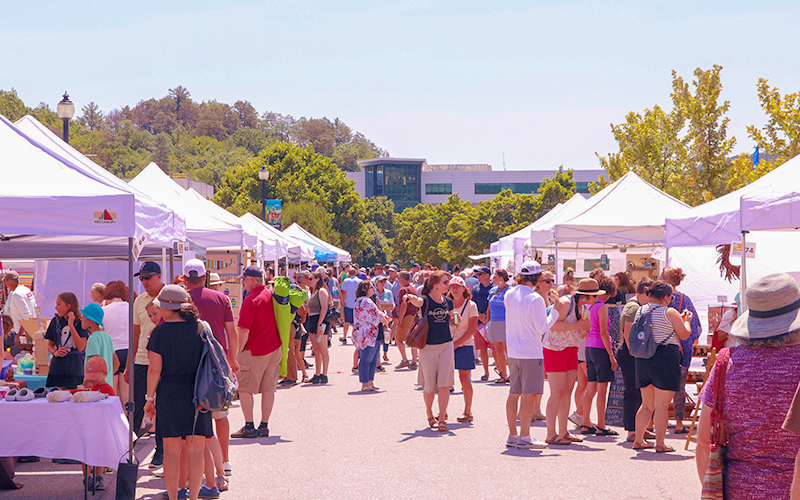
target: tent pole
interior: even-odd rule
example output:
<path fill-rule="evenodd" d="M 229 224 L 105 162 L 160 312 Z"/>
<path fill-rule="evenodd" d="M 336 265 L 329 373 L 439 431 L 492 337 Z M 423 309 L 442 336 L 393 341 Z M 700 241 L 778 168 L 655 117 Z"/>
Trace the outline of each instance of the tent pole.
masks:
<path fill-rule="evenodd" d="M 666 258 L 665 267 L 669 267 L 670 265 L 670 248 L 668 247 L 666 247 Z"/>
<path fill-rule="evenodd" d="M 174 251 L 172 247 L 170 247 L 169 250 L 169 275 L 170 275 L 169 279 L 169 283 L 171 284 L 173 280 L 175 275 L 174 272 Z"/>
<path fill-rule="evenodd" d="M 128 275 L 129 279 L 128 302 L 128 323 L 129 350 L 132 354 L 129 358 L 130 368 L 128 373 L 133 374 L 132 365 L 133 359 L 135 355 L 137 346 L 134 345 L 134 336 L 133 332 L 134 328 L 133 322 L 134 316 L 134 275 L 133 250 L 134 238 L 128 237 Z M 131 455 L 130 460 L 133 461 L 133 454 L 134 400 L 134 376 L 129 377 L 129 395 L 128 400 L 125 404 L 126 415 L 129 423 L 129 452 Z"/>
<path fill-rule="evenodd" d="M 161 267 L 162 271 L 167 268 L 167 251 L 166 247 L 162 247 L 161 252 Z M 170 281 L 171 283 L 171 279 L 170 277 Z"/>
<path fill-rule="evenodd" d="M 746 263 L 746 235 L 748 231 L 742 231 L 741 236 L 741 247 L 742 245 L 741 253 L 742 257 L 741 258 L 740 289 L 740 297 L 739 302 L 741 305 L 741 309 L 742 313 L 747 310 L 747 305 L 746 294 L 747 286 Z"/>
<path fill-rule="evenodd" d="M 558 241 L 555 241 L 555 273 L 556 287 L 562 283 L 563 273 L 562 266 L 559 265 L 559 260 Z"/>

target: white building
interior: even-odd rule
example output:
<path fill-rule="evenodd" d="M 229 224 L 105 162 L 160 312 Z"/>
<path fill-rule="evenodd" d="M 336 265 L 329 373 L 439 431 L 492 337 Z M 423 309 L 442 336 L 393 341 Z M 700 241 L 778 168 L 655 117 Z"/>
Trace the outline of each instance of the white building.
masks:
<path fill-rule="evenodd" d="M 490 165 L 483 164 L 471 165 L 428 165 L 425 159 L 399 158 L 378 158 L 358 162 L 361 172 L 347 172 L 348 178 L 356 181 L 356 189 L 362 198 L 385 195 L 394 202 L 397 211 L 421 203 L 435 204 L 446 200 L 450 194 L 458 193 L 462 200 L 474 203 L 491 199 L 502 190 L 509 189 L 516 193 L 536 193 L 542 180 L 555 176 L 556 170 L 528 170 L 494 171 Z M 603 169 L 595 170 L 574 170 L 573 177 L 576 183 L 577 192 L 588 193 L 589 182 L 597 182 L 599 176 L 607 173 Z"/>

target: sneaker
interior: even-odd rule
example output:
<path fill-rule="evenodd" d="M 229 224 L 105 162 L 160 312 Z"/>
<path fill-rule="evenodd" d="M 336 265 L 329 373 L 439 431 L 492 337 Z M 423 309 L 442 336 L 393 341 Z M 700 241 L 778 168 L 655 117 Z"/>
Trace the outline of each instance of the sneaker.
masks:
<path fill-rule="evenodd" d="M 358 367 L 353 367 L 351 370 L 352 373 L 358 373 L 359 370 Z"/>
<path fill-rule="evenodd" d="M 95 482 L 91 475 L 88 476 L 83 479 L 86 490 L 91 491 L 93 491 L 95 487 Z M 100 477 L 96 478 L 100 480 Z"/>
<path fill-rule="evenodd" d="M 230 462 L 224 462 L 223 465 L 223 469 L 225 476 L 230 476 L 232 473 L 232 466 Z"/>
<path fill-rule="evenodd" d="M 184 488 L 182 488 L 178 490 L 178 499 L 183 500 L 188 500 L 189 498 L 189 494 L 188 489 Z M 168 500 L 169 496 L 167 491 L 163 491 L 161 496 L 163 497 L 161 498 Z"/>
<path fill-rule="evenodd" d="M 321 375 L 320 378 L 320 383 L 322 384 L 326 384 L 328 383 L 328 379 L 327 375 Z"/>
<path fill-rule="evenodd" d="M 154 469 L 150 469 L 150 474 L 155 477 L 163 477 L 164 473 L 163 466 Z"/>
<path fill-rule="evenodd" d="M 158 454 L 154 454 L 149 465 L 149 467 L 152 471 L 154 469 L 161 468 L 163 465 L 163 453 L 156 453 Z"/>
<path fill-rule="evenodd" d="M 231 434 L 231 438 L 254 438 L 258 436 L 258 431 L 254 428 L 248 428 L 244 426 L 237 432 Z"/>
<path fill-rule="evenodd" d="M 226 491 L 229 489 L 229 484 L 227 480 L 223 477 L 217 477 L 215 483 L 216 481 L 216 485 L 217 489 L 221 492 Z"/>
<path fill-rule="evenodd" d="M 547 444 L 543 443 L 532 437 L 527 438 L 520 437 L 517 441 L 515 447 L 519 449 L 543 449 L 547 448 Z"/>
<path fill-rule="evenodd" d="M 506 447 L 512 448 L 515 447 L 518 440 L 518 436 L 509 434 L 508 439 L 507 437 Z"/>
<path fill-rule="evenodd" d="M 320 382 L 320 375 L 315 375 L 311 378 L 310 383 L 313 384 L 319 384 Z"/>
<path fill-rule="evenodd" d="M 211 488 L 204 486 L 199 489 L 198 498 L 209 499 L 215 499 L 220 498 L 220 494 L 219 489 L 215 486 Z"/>
<path fill-rule="evenodd" d="M 98 475 L 95 479 L 94 484 L 94 491 L 102 491 L 106 489 L 103 481 L 103 477 Z"/>
<path fill-rule="evenodd" d="M 416 362 L 411 362 L 409 366 L 409 367 L 411 370 L 415 370 L 419 367 L 418 366 Z"/>
<path fill-rule="evenodd" d="M 379 372 L 384 372 L 386 371 L 384 367 L 379 365 L 376 367 L 376 371 Z"/>
<path fill-rule="evenodd" d="M 396 371 L 397 370 L 405 368 L 407 368 L 412 364 L 407 360 L 403 360 L 402 362 L 395 366 Z"/>
<path fill-rule="evenodd" d="M 260 425 L 258 429 L 257 428 L 257 433 L 258 437 L 269 437 L 269 430 L 267 426 L 262 427 Z"/>
<path fill-rule="evenodd" d="M 568 418 L 570 422 L 579 427 L 584 424 L 583 423 L 583 417 L 575 412 L 573 412 Z"/>
<path fill-rule="evenodd" d="M 285 379 L 279 382 L 280 387 L 281 386 L 289 386 L 289 387 L 293 386 L 297 384 L 297 381 L 295 380 Z"/>

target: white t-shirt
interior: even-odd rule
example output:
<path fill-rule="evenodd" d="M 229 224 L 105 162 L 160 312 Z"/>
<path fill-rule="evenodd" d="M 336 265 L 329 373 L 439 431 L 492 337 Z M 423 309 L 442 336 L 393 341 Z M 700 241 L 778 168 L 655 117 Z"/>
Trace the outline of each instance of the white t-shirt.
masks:
<path fill-rule="evenodd" d="M 36 319 L 36 303 L 33 292 L 27 287 L 20 284 L 14 291 L 9 294 L 8 300 L 3 309 L 3 314 L 10 316 L 12 320 L 15 332 L 20 332 L 20 320 Z"/>
<path fill-rule="evenodd" d="M 478 309 L 476 303 L 470 300 L 458 307 L 454 306 L 453 311 L 459 313 L 461 317 L 459 325 L 450 324 L 451 335 L 454 342 L 467 333 L 470 319 L 478 316 Z M 468 340 L 461 344 L 463 346 L 474 346 L 474 336 L 470 335 Z"/>
<path fill-rule="evenodd" d="M 530 287 L 526 285 L 516 285 L 505 294 L 504 303 L 506 310 L 506 337 L 508 357 L 516 359 L 543 359 L 542 340 L 543 335 L 557 322 L 559 315 L 555 308 L 547 315 L 544 299 Z"/>
<path fill-rule="evenodd" d="M 340 290 L 346 292 L 345 303 L 345 307 L 350 309 L 354 308 L 355 303 L 356 299 L 356 293 L 358 286 L 361 281 L 357 276 L 353 276 L 348 278 L 344 281 L 340 287 Z"/>
<path fill-rule="evenodd" d="M 113 345 L 115 351 L 129 348 L 129 311 L 127 302 L 115 302 L 106 304 L 103 308 L 104 316 L 103 320 L 104 330 L 111 338 Z"/>

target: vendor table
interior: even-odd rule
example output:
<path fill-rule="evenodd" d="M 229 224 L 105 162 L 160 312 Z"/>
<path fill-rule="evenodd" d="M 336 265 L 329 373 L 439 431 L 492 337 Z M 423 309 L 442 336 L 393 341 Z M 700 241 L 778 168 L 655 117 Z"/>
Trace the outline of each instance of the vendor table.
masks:
<path fill-rule="evenodd" d="M 15 380 L 21 381 L 25 381 L 27 383 L 27 387 L 31 390 L 34 390 L 41 387 L 45 387 L 47 378 L 47 376 L 27 375 L 19 375 L 15 374 L 14 376 Z"/>
<path fill-rule="evenodd" d="M 128 449 L 128 423 L 118 397 L 110 397 L 105 400 L 93 403 L 77 403 L 73 402 L 49 403 L 44 398 L 22 402 L 0 401 L 0 450 L 0 456 L 35 456 L 49 458 L 64 458 L 77 460 L 92 466 L 102 466 L 116 469 Z"/>

